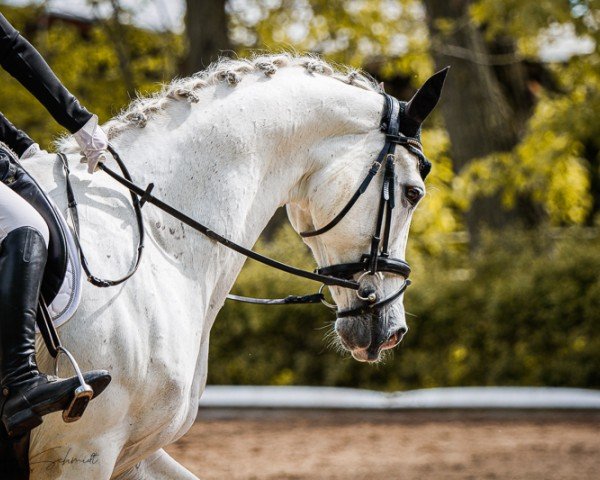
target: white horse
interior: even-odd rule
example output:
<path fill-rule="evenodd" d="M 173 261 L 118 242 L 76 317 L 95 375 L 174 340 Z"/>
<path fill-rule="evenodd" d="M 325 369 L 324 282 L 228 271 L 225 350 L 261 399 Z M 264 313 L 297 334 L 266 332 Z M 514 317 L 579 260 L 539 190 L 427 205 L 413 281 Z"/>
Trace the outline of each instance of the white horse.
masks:
<path fill-rule="evenodd" d="M 325 225 L 337 213 L 361 181 L 385 142 L 379 127 L 385 100 L 376 84 L 359 74 L 341 74 L 319 59 L 283 55 L 221 62 L 200 75 L 173 82 L 157 95 L 134 102 L 127 111 L 106 125 L 112 140 L 138 184 L 156 183 L 154 194 L 240 244 L 251 247 L 277 208 L 286 204 L 293 227 L 299 232 Z M 150 205 L 144 208 L 147 239 L 144 259 L 138 273 L 121 287 L 101 289 L 85 284 L 82 304 L 73 318 L 59 329 L 62 340 L 85 369 L 104 368 L 111 372 L 112 382 L 102 396 L 92 402 L 80 422 L 64 424 L 59 413 L 46 416 L 42 425 L 31 432 L 30 455 L 31 479 L 191 479 L 196 477 L 168 456 L 162 448 L 184 435 L 196 418 L 199 399 L 206 383 L 209 334 L 214 320 L 246 259 L 197 233 Z M 75 192 L 79 204 L 83 242 L 93 269 L 100 275 L 117 276 L 131 266 L 136 234 L 127 192 L 101 171 L 90 177 L 69 139 L 61 146 L 69 155 Z M 331 232 L 306 240 L 320 266 L 355 261 L 369 249 L 382 182 L 380 174 L 348 214 Z M 387 339 L 406 326 L 401 300 L 386 307 L 383 315 L 375 319 L 365 315 L 339 319 L 335 325 L 342 342 L 357 359 L 365 360 L 364 349 L 376 341 L 385 349 L 395 345 L 370 336 L 370 322 L 376 322 Z M 55 156 L 40 156 L 25 165 L 62 210 L 67 211 L 63 170 Z M 390 247 L 391 256 L 403 258 L 415 199 L 405 200 L 399 187 Z M 425 192 L 415 156 L 400 146 L 395 159 L 399 185 Z M 331 292 L 340 309 L 358 305 L 355 291 L 334 287 Z M 380 293 L 393 292 L 403 279 L 381 274 L 371 281 Z M 38 356 L 41 368 L 51 372 L 52 360 L 39 341 Z"/>

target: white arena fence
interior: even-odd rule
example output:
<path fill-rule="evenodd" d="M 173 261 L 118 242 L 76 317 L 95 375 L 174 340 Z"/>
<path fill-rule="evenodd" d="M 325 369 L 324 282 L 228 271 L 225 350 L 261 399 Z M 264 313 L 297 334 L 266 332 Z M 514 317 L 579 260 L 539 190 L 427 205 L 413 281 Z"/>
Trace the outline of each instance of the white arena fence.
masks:
<path fill-rule="evenodd" d="M 493 410 L 514 409 L 567 410 L 600 410 L 600 390 L 551 387 L 469 387 L 435 388 L 392 393 L 358 389 L 326 387 L 266 386 L 208 386 L 199 403 L 199 409 L 221 408 L 244 409 L 328 409 L 351 410 L 414 410 L 475 409 Z"/>

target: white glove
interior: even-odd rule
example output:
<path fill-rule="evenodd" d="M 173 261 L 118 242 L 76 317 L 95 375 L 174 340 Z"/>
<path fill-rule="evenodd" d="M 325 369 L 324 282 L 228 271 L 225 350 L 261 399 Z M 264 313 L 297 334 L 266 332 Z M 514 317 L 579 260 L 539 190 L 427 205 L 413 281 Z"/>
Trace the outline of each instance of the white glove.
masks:
<path fill-rule="evenodd" d="M 74 138 L 81 149 L 83 154 L 87 160 L 89 173 L 94 173 L 99 162 L 104 162 L 107 158 L 108 137 L 98 124 L 98 117 L 94 114 L 83 127 L 74 134 Z"/>
<path fill-rule="evenodd" d="M 48 154 L 48 152 L 44 150 L 41 150 L 39 144 L 35 143 L 33 144 L 27 148 L 25 152 L 21 155 L 20 160 L 25 160 L 41 154 Z"/>

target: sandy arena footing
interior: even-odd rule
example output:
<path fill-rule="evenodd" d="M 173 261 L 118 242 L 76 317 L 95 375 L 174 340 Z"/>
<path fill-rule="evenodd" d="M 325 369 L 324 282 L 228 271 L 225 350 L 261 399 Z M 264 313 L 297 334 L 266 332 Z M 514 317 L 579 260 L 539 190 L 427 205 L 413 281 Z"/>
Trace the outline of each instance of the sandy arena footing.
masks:
<path fill-rule="evenodd" d="M 529 480 L 596 479 L 600 470 L 600 413 L 596 411 L 491 411 L 423 411 L 401 412 L 271 410 L 228 410 L 208 409 L 200 410 L 197 422 L 185 436 L 167 449 L 170 454 L 203 480 L 298 480 L 313 479 L 336 480 L 399 479 L 518 479 Z"/>

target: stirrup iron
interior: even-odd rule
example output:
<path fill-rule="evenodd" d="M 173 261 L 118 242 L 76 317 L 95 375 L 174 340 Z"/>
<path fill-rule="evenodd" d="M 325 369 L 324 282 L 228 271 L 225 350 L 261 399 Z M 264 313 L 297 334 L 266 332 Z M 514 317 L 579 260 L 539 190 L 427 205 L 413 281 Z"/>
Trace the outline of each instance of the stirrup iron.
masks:
<path fill-rule="evenodd" d="M 62 344 L 55 328 L 53 324 L 44 298 L 40 295 L 39 310 L 40 314 L 36 318 L 41 334 L 49 352 L 55 361 L 54 368 L 55 376 L 58 376 L 59 358 L 61 353 L 67 357 L 79 381 L 79 386 L 73 391 L 73 398 L 67 408 L 63 410 L 62 417 L 64 422 L 69 423 L 75 422 L 81 418 L 94 394 L 93 389 L 85 381 L 78 364 L 74 357 Z"/>
<path fill-rule="evenodd" d="M 94 392 L 90 385 L 86 383 L 80 369 L 78 364 L 72 354 L 64 347 L 61 345 L 56 348 L 57 354 L 55 357 L 55 374 L 58 378 L 58 370 L 60 354 L 62 353 L 69 361 L 72 367 L 75 372 L 80 384 L 74 391 L 74 396 L 67 408 L 62 413 L 63 422 L 71 423 L 80 419 L 83 415 L 91 399 L 93 398 Z"/>

